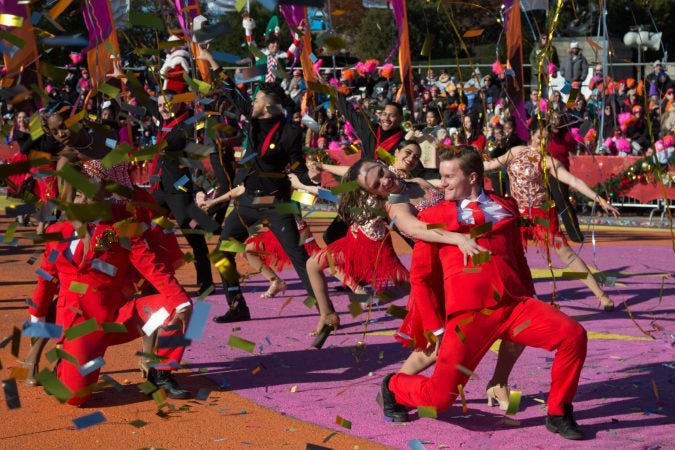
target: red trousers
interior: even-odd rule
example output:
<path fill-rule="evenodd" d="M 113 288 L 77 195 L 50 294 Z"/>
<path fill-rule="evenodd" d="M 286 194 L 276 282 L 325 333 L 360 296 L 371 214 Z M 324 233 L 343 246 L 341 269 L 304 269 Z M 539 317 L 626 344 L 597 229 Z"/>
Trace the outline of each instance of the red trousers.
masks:
<path fill-rule="evenodd" d="M 470 377 L 456 368 L 459 364 L 473 371 L 494 342 L 499 338 L 524 345 L 556 351 L 552 367 L 552 378 L 548 404 L 548 415 L 564 416 L 563 404 L 571 404 L 577 389 L 580 373 L 586 356 L 587 338 L 585 329 L 571 318 L 539 300 L 531 298 L 521 301 L 503 299 L 503 305 L 495 308 L 458 313 L 447 319 L 437 361 L 432 376 L 396 374 L 391 378 L 389 386 L 394 393 L 398 403 L 411 407 L 433 406 L 439 411 L 449 408 L 458 396 L 458 385 L 465 385 Z"/>
<path fill-rule="evenodd" d="M 166 304 L 165 298 L 160 294 L 142 297 L 131 301 L 134 305 L 127 305 L 123 307 L 133 307 L 133 312 L 130 318 L 124 322 L 127 333 L 106 333 L 101 330 L 93 332 L 72 340 L 62 339 L 62 349 L 77 359 L 80 366 L 98 357 L 103 357 L 107 348 L 112 345 L 118 345 L 126 343 L 141 337 L 141 328 L 153 312 L 157 311 Z M 80 373 L 80 367 L 76 366 L 67 360 L 61 360 L 58 366 L 57 373 L 58 379 L 75 394 L 81 391 L 78 395 L 74 395 L 66 403 L 78 406 L 82 404 L 90 397 L 91 393 L 86 392 L 86 388 L 97 382 L 100 370 L 96 370 L 84 376 Z M 164 362 L 168 364 L 173 361 L 180 363 L 185 347 L 178 347 L 158 349 L 156 353 L 160 358 L 167 358 Z M 173 330 L 167 331 L 159 328 L 159 336 L 174 336 L 183 334 L 183 330 Z M 73 325 L 83 322 L 85 318 L 79 317 Z"/>

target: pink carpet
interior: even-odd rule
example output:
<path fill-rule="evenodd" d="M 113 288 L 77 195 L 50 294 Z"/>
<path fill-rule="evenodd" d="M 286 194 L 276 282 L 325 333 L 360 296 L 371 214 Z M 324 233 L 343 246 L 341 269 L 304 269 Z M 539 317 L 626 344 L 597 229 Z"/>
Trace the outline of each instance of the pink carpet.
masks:
<path fill-rule="evenodd" d="M 367 328 L 369 335 L 363 338 L 365 313 L 353 319 L 347 310 L 348 296 L 333 291 L 333 300 L 341 314 L 343 325 L 338 334 L 330 337 L 322 350 L 313 349 L 307 333 L 316 323 L 317 313 L 303 304 L 306 294 L 293 270 L 284 271 L 282 275 L 289 283 L 289 291 L 283 296 L 267 300 L 258 297 L 268 286 L 259 277 L 251 280 L 245 290 L 254 321 L 235 324 L 215 324 L 209 320 L 202 339 L 188 349 L 186 360 L 196 370 L 205 371 L 220 386 L 284 414 L 397 448 L 502 448 L 506 449 L 591 448 L 660 449 L 675 448 L 674 323 L 675 286 L 673 275 L 675 257 L 670 247 L 604 246 L 595 250 L 588 244 L 580 252 L 589 265 L 594 260 L 607 275 L 616 277 L 616 286 L 607 289 L 619 307 L 612 313 L 601 312 L 590 292 L 579 281 L 557 280 L 557 295 L 563 311 L 581 321 L 590 334 L 589 350 L 575 402 L 576 417 L 590 439 L 579 442 L 567 441 L 547 431 L 543 424 L 553 354 L 538 349 L 526 348 L 511 377 L 512 389 L 521 390 L 523 395 L 519 412 L 505 421 L 501 410 L 486 406 L 485 387 L 495 363 L 496 355 L 490 351 L 475 372 L 480 377 L 466 385 L 468 413 L 464 416 L 459 401 L 436 419 L 423 418 L 406 424 L 386 423 L 375 400 L 383 376 L 398 369 L 409 352 L 384 333 L 395 329 L 400 321 L 385 314 L 385 307 L 376 307 Z M 226 345 L 231 334 L 257 343 L 253 354 Z M 537 292 L 542 300 L 549 301 L 552 290 L 551 278 L 535 279 Z M 212 305 L 211 316 L 224 313 L 226 306 L 221 294 L 207 298 Z M 531 249 L 528 256 L 532 270 L 547 268 L 544 257 Z M 643 340 L 644 336 L 628 316 L 623 302 L 628 304 L 638 324 L 645 330 L 651 330 L 655 339 Z M 338 416 L 351 422 L 351 430 L 335 424 Z M 327 436 L 316 436 L 314 443 L 320 444 Z M 406 298 L 394 302 L 404 307 Z M 357 345 L 362 339 L 366 344 L 362 350 Z M 290 296 L 291 301 L 285 308 L 281 307 Z M 561 266 L 554 258 L 554 267 Z M 323 446 L 332 446 L 329 439 Z"/>

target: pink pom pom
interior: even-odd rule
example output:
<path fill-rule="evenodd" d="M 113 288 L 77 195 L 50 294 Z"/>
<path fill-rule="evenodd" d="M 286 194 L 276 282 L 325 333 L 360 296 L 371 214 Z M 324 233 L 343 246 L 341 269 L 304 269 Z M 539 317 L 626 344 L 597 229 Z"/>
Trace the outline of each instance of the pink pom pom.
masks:
<path fill-rule="evenodd" d="M 379 61 L 375 59 L 370 59 L 365 62 L 365 67 L 366 73 L 371 74 L 375 73 L 379 64 Z"/>
<path fill-rule="evenodd" d="M 661 140 L 654 142 L 654 147 L 656 151 L 661 153 L 665 151 L 665 147 L 663 141 Z"/>
<path fill-rule="evenodd" d="M 54 88 L 53 87 L 51 84 L 49 84 L 45 87 L 45 91 L 47 94 L 51 94 Z"/>
<path fill-rule="evenodd" d="M 544 113 L 547 111 L 547 104 L 546 100 L 542 98 L 543 99 L 540 99 L 539 107 L 541 112 Z"/>
<path fill-rule="evenodd" d="M 631 147 L 630 143 L 626 138 L 622 137 L 620 137 L 615 141 L 616 147 L 618 151 L 626 153 L 630 153 L 631 149 Z"/>
<path fill-rule="evenodd" d="M 590 142 L 595 141 L 595 140 L 597 137 L 597 133 L 595 129 L 594 128 L 590 128 L 584 137 L 584 141 L 586 142 Z"/>
<path fill-rule="evenodd" d="M 362 62 L 360 61 L 356 64 L 355 69 L 359 75 L 363 76 L 366 75 L 365 64 Z"/>
<path fill-rule="evenodd" d="M 379 72 L 382 77 L 389 79 L 393 76 L 394 72 L 394 65 L 389 63 L 387 64 L 386 64 L 381 68 Z"/>
<path fill-rule="evenodd" d="M 77 66 L 78 65 L 82 62 L 83 56 L 81 53 L 71 52 L 69 55 L 69 57 L 72 62 L 72 64 Z"/>
<path fill-rule="evenodd" d="M 335 141 L 331 141 L 328 146 L 328 150 L 331 151 L 338 151 L 342 150 L 342 148 L 339 142 Z"/>
<path fill-rule="evenodd" d="M 558 69 L 557 68 L 554 63 L 549 63 L 548 66 L 548 74 L 552 76 L 555 75 Z"/>
<path fill-rule="evenodd" d="M 340 85 L 339 80 L 338 80 L 334 77 L 329 80 L 330 87 L 331 86 L 336 89 L 338 89 Z"/>
<path fill-rule="evenodd" d="M 504 68 L 500 61 L 498 60 L 496 60 L 492 65 L 492 72 L 498 76 L 501 76 L 504 72 Z"/>
<path fill-rule="evenodd" d="M 452 139 L 448 137 L 443 140 L 442 145 L 450 146 L 454 145 Z"/>
<path fill-rule="evenodd" d="M 627 129 L 629 125 L 630 126 L 634 120 L 634 118 L 632 114 L 628 112 L 622 112 L 624 113 L 620 113 L 618 117 L 618 121 L 621 129 L 624 133 Z"/>
<path fill-rule="evenodd" d="M 665 147 L 671 147 L 675 146 L 675 140 L 673 136 L 671 135 L 665 135 L 663 139 L 663 143 Z"/>
<path fill-rule="evenodd" d="M 614 141 L 612 137 L 607 137 L 609 138 L 606 138 L 603 145 L 609 149 L 613 148 L 614 144 Z"/>
<path fill-rule="evenodd" d="M 571 134 L 577 143 L 583 143 L 584 141 L 583 137 L 580 135 L 579 128 L 572 128 L 571 130 Z"/>

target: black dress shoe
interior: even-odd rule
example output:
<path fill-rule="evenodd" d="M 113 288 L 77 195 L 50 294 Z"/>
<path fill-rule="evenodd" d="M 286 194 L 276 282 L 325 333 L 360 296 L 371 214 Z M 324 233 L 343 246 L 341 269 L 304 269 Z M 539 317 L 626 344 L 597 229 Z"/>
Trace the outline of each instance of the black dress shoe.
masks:
<path fill-rule="evenodd" d="M 228 310 L 224 315 L 214 317 L 213 321 L 217 323 L 231 323 L 236 322 L 247 321 L 251 320 L 250 311 L 246 306 L 240 306 L 233 309 Z"/>
<path fill-rule="evenodd" d="M 148 381 L 152 382 L 158 388 L 163 388 L 170 399 L 186 399 L 191 398 L 191 393 L 187 390 L 180 387 L 180 386 L 173 377 L 170 370 L 158 370 L 154 368 L 150 368 L 148 375 Z"/>
<path fill-rule="evenodd" d="M 551 432 L 560 434 L 563 438 L 571 440 L 582 440 L 585 436 L 575 420 L 573 413 L 573 407 L 571 404 L 563 406 L 565 414 L 562 416 L 555 416 L 547 415 L 546 420 L 546 428 Z"/>
<path fill-rule="evenodd" d="M 381 394 L 385 419 L 395 422 L 409 422 L 409 416 L 406 408 L 402 405 L 397 403 L 393 392 L 389 388 L 389 381 L 394 374 L 389 374 L 382 379 Z"/>

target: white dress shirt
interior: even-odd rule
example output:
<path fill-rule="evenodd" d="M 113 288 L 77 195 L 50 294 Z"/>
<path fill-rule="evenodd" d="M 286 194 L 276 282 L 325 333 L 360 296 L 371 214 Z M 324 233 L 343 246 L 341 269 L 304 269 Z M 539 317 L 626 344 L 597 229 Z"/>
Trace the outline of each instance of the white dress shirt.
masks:
<path fill-rule="evenodd" d="M 496 202 L 492 200 L 482 190 L 477 200 L 480 208 L 484 213 L 486 222 L 490 222 L 494 224 L 504 219 L 513 216 L 506 209 Z M 471 208 L 468 208 L 468 204 L 472 201 L 468 199 L 463 199 L 458 205 L 461 222 L 472 225 L 474 224 L 473 212 Z"/>

